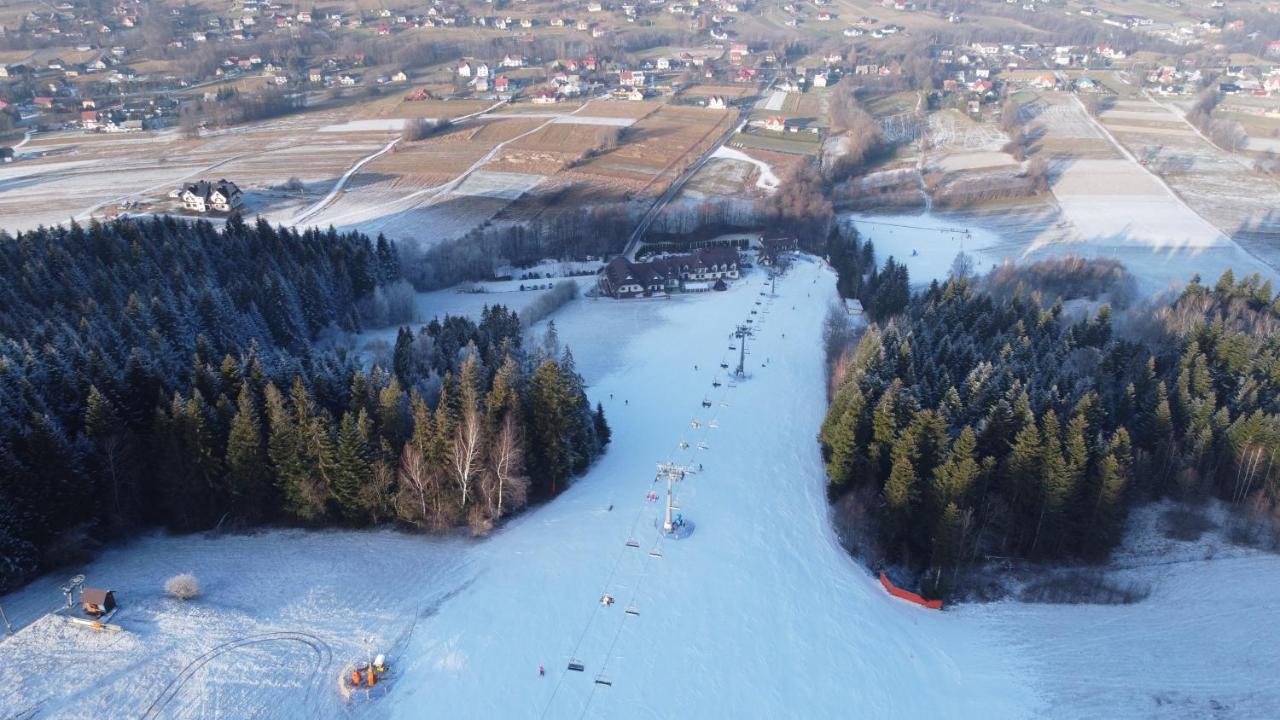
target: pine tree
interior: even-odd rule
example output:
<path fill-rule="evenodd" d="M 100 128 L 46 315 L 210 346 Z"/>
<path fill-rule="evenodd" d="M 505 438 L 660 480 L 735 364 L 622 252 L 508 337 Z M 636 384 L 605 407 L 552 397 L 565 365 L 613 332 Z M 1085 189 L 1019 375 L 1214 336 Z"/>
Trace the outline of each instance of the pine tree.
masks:
<path fill-rule="evenodd" d="M 1008 499 L 1009 515 L 1006 521 L 1004 545 L 1019 548 L 1025 535 L 1024 529 L 1035 522 L 1035 499 L 1042 444 L 1042 437 L 1034 420 L 1019 431 L 1005 460 L 1003 475 L 1004 496 Z"/>
<path fill-rule="evenodd" d="M 531 377 L 528 398 L 528 463 L 536 494 L 543 497 L 556 495 L 572 473 L 573 459 L 568 432 L 572 410 L 562 384 L 562 375 L 558 363 L 549 359 L 539 365 Z"/>
<path fill-rule="evenodd" d="M 367 413 L 362 409 L 356 413 L 348 412 L 342 415 L 336 441 L 330 492 L 342 517 L 349 522 L 361 520 L 369 509 L 361 502 L 362 490 L 372 479 L 369 444 L 370 432 L 370 423 Z"/>
<path fill-rule="evenodd" d="M 1055 412 L 1049 408 L 1041 418 L 1041 437 L 1042 443 L 1039 461 L 1038 484 L 1040 509 L 1032 541 L 1028 552 L 1033 555 L 1037 552 L 1043 531 L 1055 538 L 1060 525 L 1064 508 L 1069 496 L 1069 490 L 1066 461 L 1063 454 L 1060 425 Z"/>
<path fill-rule="evenodd" d="M 610 441 L 611 437 L 611 431 L 604 414 L 602 404 L 598 402 L 593 421 L 595 432 L 601 446 L 607 445 Z"/>
<path fill-rule="evenodd" d="M 392 356 L 392 365 L 394 374 L 401 384 L 406 385 L 411 384 L 417 378 L 414 369 L 412 345 L 413 341 L 412 333 L 406 328 L 398 328 Z"/>
<path fill-rule="evenodd" d="M 135 441 L 132 434 L 112 403 L 95 386 L 91 386 L 85 408 L 85 433 L 95 443 L 99 456 L 99 466 L 109 485 L 113 516 L 118 522 L 124 518 L 126 498 L 133 505 L 133 472 Z"/>
<path fill-rule="evenodd" d="M 909 451 L 904 450 L 895 452 L 891 471 L 884 487 L 883 493 L 886 506 L 886 513 L 882 527 L 882 533 L 886 546 L 896 555 L 897 549 L 912 532 L 913 510 L 919 496 L 918 484 L 919 479 L 909 457 Z"/>
<path fill-rule="evenodd" d="M 248 383 L 242 383 L 237 398 L 236 412 L 231 422 L 227 443 L 225 462 L 227 473 L 227 484 L 231 497 L 233 508 L 253 522 L 269 514 L 268 502 L 271 479 L 267 462 L 267 456 L 262 425 L 256 401 Z"/>

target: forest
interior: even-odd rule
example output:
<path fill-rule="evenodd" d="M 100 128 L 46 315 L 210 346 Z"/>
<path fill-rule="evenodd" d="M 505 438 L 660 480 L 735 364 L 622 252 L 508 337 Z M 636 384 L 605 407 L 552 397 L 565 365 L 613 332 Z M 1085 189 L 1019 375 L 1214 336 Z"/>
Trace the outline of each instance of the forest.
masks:
<path fill-rule="evenodd" d="M 323 332 L 359 330 L 371 297 L 403 280 L 397 249 L 385 240 L 313 229 L 301 232 L 232 217 L 224 228 L 166 218 L 40 229 L 15 236 L 0 235 L 0 490 L 0 592 L 52 567 L 79 560 L 97 544 L 157 525 L 178 531 L 242 528 L 264 523 L 359 526 L 390 522 L 436 532 L 465 525 L 478 535 L 531 500 L 553 497 L 600 454 L 610 434 L 601 409 L 590 409 L 570 351 L 560 347 L 553 327 L 537 347 L 527 350 L 520 318 L 500 305 L 486 308 L 479 323 L 460 317 L 437 318 L 416 334 L 400 329 L 390 368 L 366 368 L 342 351 L 317 351 L 311 343 Z"/>
<path fill-rule="evenodd" d="M 913 571 L 927 594 L 940 597 L 952 590 L 962 567 L 993 558 L 1020 558 L 1036 561 L 1100 561 L 1119 540 L 1132 503 L 1162 496 L 1193 501 L 1215 496 L 1263 517 L 1276 517 L 1280 496 L 1280 297 L 1256 276 L 1237 281 L 1229 272 L 1210 288 L 1195 277 L 1175 300 L 1114 317 L 1111 305 L 1098 301 L 1069 312 L 1064 304 L 1089 298 L 1043 295 L 1033 282 L 1077 272 L 1096 291 L 1115 270 L 1071 258 L 1034 268 L 1010 291 L 1011 268 L 996 271 L 989 282 L 959 273 L 912 296 L 902 311 L 871 325 L 855 343 L 829 351 L 834 392 L 820 435 L 832 499 L 850 498 L 874 529 L 874 561 Z"/>

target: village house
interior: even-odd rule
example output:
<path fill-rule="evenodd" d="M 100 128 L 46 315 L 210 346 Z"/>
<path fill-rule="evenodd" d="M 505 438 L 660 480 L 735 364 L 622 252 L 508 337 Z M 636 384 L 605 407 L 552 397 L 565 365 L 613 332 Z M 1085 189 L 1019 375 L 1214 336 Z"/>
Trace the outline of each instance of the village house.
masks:
<path fill-rule="evenodd" d="M 784 132 L 787 126 L 787 122 L 785 118 L 780 116 L 771 116 L 764 121 L 764 128 L 769 131 L 776 132 Z"/>
<path fill-rule="evenodd" d="M 215 182 L 202 180 L 194 183 L 185 184 L 179 191 L 179 198 L 187 210 L 203 213 L 212 211 L 226 213 L 240 206 L 242 199 L 242 192 L 235 183 L 221 179 Z"/>
<path fill-rule="evenodd" d="M 599 278 L 600 289 L 613 298 L 629 298 L 687 290 L 707 289 L 708 283 L 721 283 L 739 278 L 739 261 L 737 249 L 730 247 L 713 247 L 700 249 L 692 253 L 654 258 L 644 262 L 632 262 L 621 256 L 613 259 L 604 268 Z"/>
<path fill-rule="evenodd" d="M 619 84 L 628 87 L 643 87 L 646 81 L 646 77 L 643 71 L 621 71 L 619 77 Z"/>

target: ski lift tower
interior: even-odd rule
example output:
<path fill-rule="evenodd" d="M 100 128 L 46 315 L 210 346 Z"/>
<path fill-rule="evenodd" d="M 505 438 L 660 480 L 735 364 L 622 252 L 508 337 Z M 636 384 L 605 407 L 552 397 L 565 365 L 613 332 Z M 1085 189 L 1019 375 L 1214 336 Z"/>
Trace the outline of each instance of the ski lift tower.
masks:
<path fill-rule="evenodd" d="M 740 378 L 745 376 L 745 351 L 747 338 L 752 335 L 751 328 L 744 324 L 739 324 L 736 329 L 734 335 L 739 341 L 739 345 L 740 355 L 739 362 L 735 370 L 735 375 Z"/>
<path fill-rule="evenodd" d="M 674 483 L 683 480 L 686 473 L 694 472 L 690 467 L 668 462 L 657 464 L 658 478 L 665 478 L 667 485 L 667 499 L 663 527 L 663 533 L 672 533 L 675 529 L 673 518 L 674 502 L 673 489 Z"/>

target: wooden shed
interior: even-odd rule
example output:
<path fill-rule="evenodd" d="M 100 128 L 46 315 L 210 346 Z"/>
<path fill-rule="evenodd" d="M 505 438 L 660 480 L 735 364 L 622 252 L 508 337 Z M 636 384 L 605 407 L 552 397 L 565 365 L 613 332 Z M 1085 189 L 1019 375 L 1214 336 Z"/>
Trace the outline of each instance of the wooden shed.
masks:
<path fill-rule="evenodd" d="M 116 603 L 113 591 L 86 587 L 82 589 L 81 598 L 85 613 L 94 616 L 100 616 L 110 612 L 116 608 Z"/>

